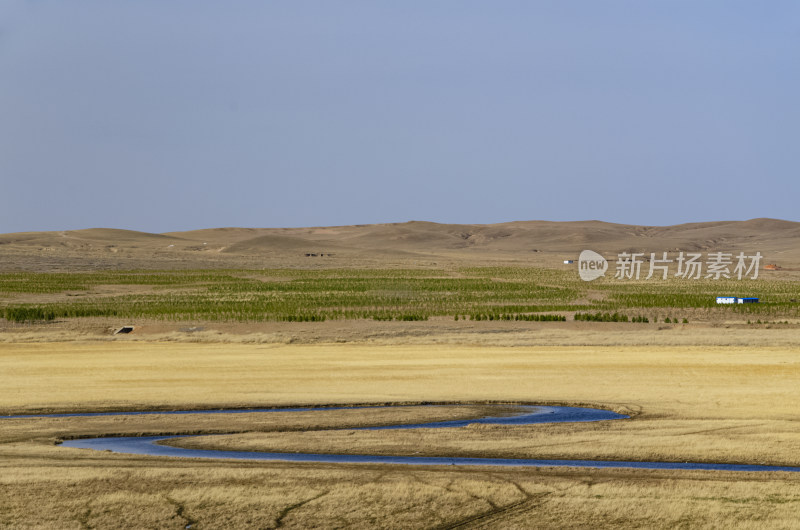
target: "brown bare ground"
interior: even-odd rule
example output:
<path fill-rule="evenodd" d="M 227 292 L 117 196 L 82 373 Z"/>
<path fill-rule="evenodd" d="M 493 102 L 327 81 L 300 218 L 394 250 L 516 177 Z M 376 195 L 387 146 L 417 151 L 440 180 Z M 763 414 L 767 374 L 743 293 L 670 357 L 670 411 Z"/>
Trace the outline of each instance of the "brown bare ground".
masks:
<path fill-rule="evenodd" d="M 613 255 L 623 251 L 648 253 L 681 250 L 689 252 L 762 252 L 764 263 L 779 263 L 785 270 L 770 272 L 776 277 L 785 276 L 800 265 L 800 223 L 771 219 L 746 220 L 696 223 L 660 227 L 617 224 L 597 221 L 566 222 L 524 221 L 489 225 L 469 224 L 461 225 L 418 222 L 331 227 L 285 228 L 223 228 L 156 234 L 126 230 L 98 229 L 0 234 L 0 247 L 3 253 L 0 270 L 74 271 L 78 270 L 301 267 L 305 268 L 398 266 L 409 267 L 440 267 L 446 264 L 523 264 L 539 266 L 560 266 L 564 259 L 574 259 L 586 248 Z"/>

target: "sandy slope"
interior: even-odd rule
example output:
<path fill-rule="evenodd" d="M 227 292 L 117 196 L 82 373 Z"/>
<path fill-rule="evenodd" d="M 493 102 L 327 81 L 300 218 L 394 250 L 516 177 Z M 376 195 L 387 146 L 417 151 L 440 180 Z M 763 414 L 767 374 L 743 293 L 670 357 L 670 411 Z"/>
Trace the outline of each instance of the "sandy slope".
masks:
<path fill-rule="evenodd" d="M 271 266 L 377 266 L 395 263 L 406 264 L 423 260 L 486 262 L 511 261 L 535 264 L 558 264 L 562 259 L 575 258 L 580 251 L 587 248 L 612 256 L 622 251 L 637 252 L 691 251 L 762 252 L 766 262 L 775 262 L 790 268 L 800 259 L 800 223 L 771 219 L 694 223 L 662 227 L 614 224 L 598 221 L 565 222 L 523 221 L 488 225 L 456 225 L 414 221 L 405 223 L 303 228 L 221 228 L 159 234 L 103 228 L 67 231 L 0 234 L 0 270 L 41 270 L 87 268 L 139 268 Z"/>

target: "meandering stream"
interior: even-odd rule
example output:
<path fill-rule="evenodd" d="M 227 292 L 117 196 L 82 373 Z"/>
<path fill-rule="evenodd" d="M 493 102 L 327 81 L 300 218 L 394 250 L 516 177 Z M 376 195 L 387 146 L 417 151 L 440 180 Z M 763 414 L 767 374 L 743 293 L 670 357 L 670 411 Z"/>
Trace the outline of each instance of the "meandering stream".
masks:
<path fill-rule="evenodd" d="M 663 462 L 498 458 L 404 456 L 261 452 L 188 449 L 163 444 L 163 442 L 188 436 L 143 436 L 139 437 L 114 437 L 65 440 L 60 446 L 67 448 L 78 448 L 129 454 L 169 457 L 190 458 L 331 463 L 350 463 L 428 465 L 511 466 L 538 467 L 561 466 L 572 467 L 658 469 L 679 470 L 766 471 L 781 471 L 800 472 L 800 467 L 786 466 L 683 462 Z M 517 414 L 506 416 L 489 416 L 467 420 L 457 420 L 360 428 L 373 430 L 384 429 L 457 428 L 476 423 L 500 425 L 527 425 L 541 423 L 586 422 L 615 420 L 629 417 L 606 410 L 574 407 L 526 406 Z M 6 416 L 2 418 L 64 417 L 112 415 L 174 414 L 202 414 L 268 412 L 326 411 L 365 407 L 333 407 L 329 408 L 255 409 L 195 411 L 86 413 L 17 416 Z"/>

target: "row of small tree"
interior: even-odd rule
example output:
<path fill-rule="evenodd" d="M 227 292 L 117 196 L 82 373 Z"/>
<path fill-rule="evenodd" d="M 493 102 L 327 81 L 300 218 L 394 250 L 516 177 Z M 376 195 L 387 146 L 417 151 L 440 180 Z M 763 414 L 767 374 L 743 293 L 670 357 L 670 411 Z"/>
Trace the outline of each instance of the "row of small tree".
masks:
<path fill-rule="evenodd" d="M 495 314 L 491 313 L 489 314 L 477 313 L 469 316 L 470 319 L 476 321 L 492 320 L 515 321 L 566 321 L 566 317 L 561 315 L 549 314 Z M 462 319 L 467 321 L 467 316 L 463 316 Z M 454 318 L 458 321 L 458 315 Z"/>
<path fill-rule="evenodd" d="M 616 313 L 605 313 L 599 312 L 597 313 L 576 313 L 574 317 L 576 321 L 612 322 L 625 322 L 646 323 L 650 321 L 646 316 L 635 316 L 631 318 L 624 314 Z"/>

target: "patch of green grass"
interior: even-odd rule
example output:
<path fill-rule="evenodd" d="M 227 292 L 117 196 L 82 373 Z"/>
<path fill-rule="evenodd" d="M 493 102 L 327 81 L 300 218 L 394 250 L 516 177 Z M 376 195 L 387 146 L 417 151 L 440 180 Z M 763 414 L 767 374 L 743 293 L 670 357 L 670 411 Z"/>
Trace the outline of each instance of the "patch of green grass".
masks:
<path fill-rule="evenodd" d="M 627 321 L 641 315 L 640 310 L 660 309 L 669 310 L 694 309 L 773 318 L 799 316 L 797 282 L 684 280 L 648 281 L 620 281 L 605 279 L 589 283 L 581 281 L 573 271 L 519 267 L 486 267 L 451 270 L 387 269 L 338 269 L 316 270 L 280 269 L 256 270 L 137 271 L 84 273 L 0 273 L 0 295 L 5 301 L 0 310 L 7 320 L 24 321 L 97 316 L 175 320 L 243 321 L 319 321 L 333 319 L 423 320 L 439 316 L 469 315 L 474 320 L 563 320 L 542 314 L 570 311 L 618 315 L 616 321 Z M 717 294 L 758 295 L 764 302 L 720 307 L 714 302 Z M 13 300 L 20 295 L 48 296 L 48 301 L 20 303 Z M 121 294 L 100 297 L 95 288 L 103 286 Z M 123 293 L 128 286 L 150 287 L 146 292 Z M 59 301 L 58 295 L 77 293 L 82 295 Z"/>

